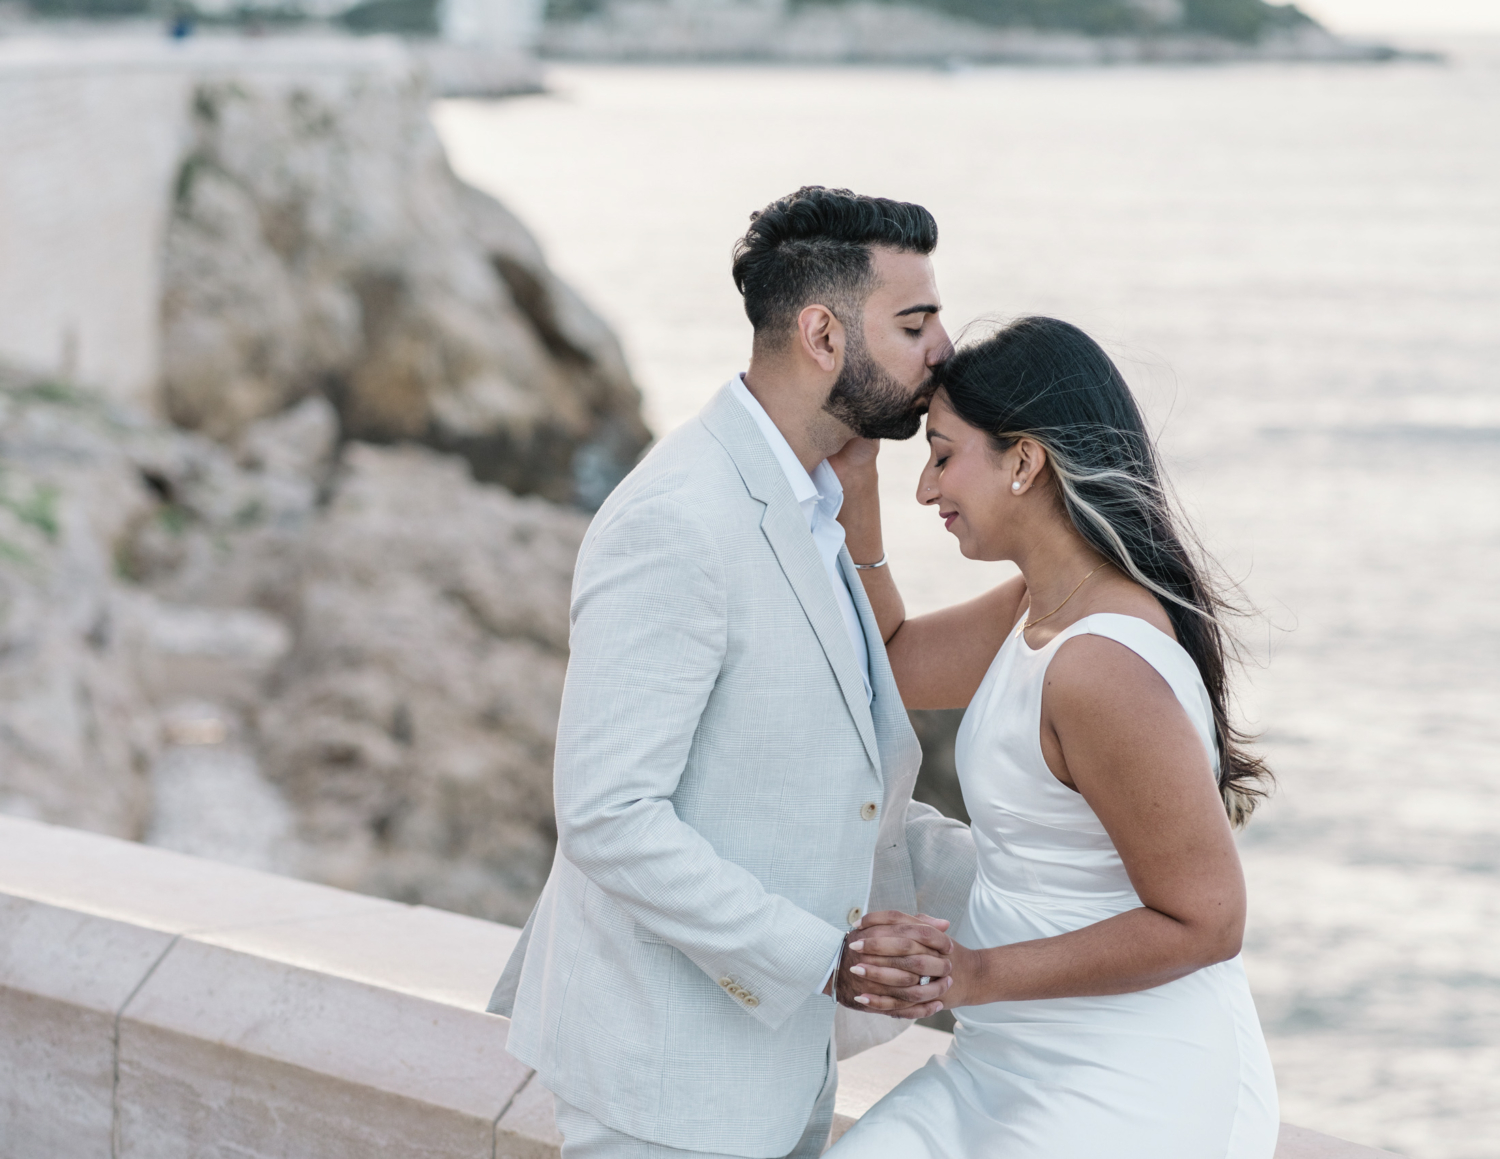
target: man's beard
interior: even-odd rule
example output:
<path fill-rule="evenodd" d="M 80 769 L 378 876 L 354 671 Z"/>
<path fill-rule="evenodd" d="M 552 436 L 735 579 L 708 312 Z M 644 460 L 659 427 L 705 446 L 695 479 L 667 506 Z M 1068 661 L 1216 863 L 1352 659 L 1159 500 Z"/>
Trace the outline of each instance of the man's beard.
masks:
<path fill-rule="evenodd" d="M 822 409 L 849 427 L 861 438 L 905 440 L 917 434 L 930 397 L 931 378 L 914 393 L 899 383 L 872 358 L 861 338 L 851 335 L 845 350 L 844 365 Z"/>

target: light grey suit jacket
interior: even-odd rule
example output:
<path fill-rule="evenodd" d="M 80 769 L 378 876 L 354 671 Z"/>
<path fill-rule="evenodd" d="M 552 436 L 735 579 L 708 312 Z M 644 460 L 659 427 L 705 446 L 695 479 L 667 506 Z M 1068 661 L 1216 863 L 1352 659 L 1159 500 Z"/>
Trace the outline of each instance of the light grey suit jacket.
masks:
<path fill-rule="evenodd" d="M 547 1089 L 619 1131 L 674 1147 L 766 1159 L 788 1153 L 802 1134 L 827 1073 L 836 1004 L 817 992 L 845 934 L 866 906 L 960 918 L 976 870 L 968 828 L 910 800 L 920 756 L 865 595 L 846 552 L 839 556 L 869 643 L 873 703 L 867 703 L 858 663 L 822 562 L 782 470 L 749 414 L 725 388 L 695 418 L 661 441 L 600 508 L 580 551 L 573 588 L 571 650 L 557 738 L 555 792 L 559 846 L 549 879 L 489 1007 L 512 1018 L 508 1051 L 534 1068 Z M 839 1035 L 881 1041 L 904 1024 L 854 1013 Z"/>

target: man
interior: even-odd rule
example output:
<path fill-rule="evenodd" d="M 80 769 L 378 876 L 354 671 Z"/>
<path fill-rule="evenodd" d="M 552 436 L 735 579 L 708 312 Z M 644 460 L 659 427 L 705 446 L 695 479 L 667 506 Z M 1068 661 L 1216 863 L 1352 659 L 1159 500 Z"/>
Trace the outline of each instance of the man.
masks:
<path fill-rule="evenodd" d="M 949 351 L 929 256 L 938 238 L 932 216 L 919 206 L 809 186 L 761 210 L 736 248 L 733 271 L 755 334 L 749 371 L 723 386 L 698 417 L 663 439 L 601 507 L 580 550 L 573 591 L 571 653 L 559 725 L 555 779 L 559 848 L 550 877 L 489 1008 L 512 1017 L 508 1048 L 555 1094 L 566 1159 L 617 1156 L 816 1157 L 827 1143 L 836 1083 L 834 990 L 846 935 L 872 907 L 957 919 L 975 871 L 968 829 L 909 799 L 920 757 L 856 570 L 885 560 L 850 560 L 836 519 L 843 493 L 827 459 L 854 438 L 908 438 L 918 430 L 931 370 Z M 909 1018 L 936 1011 L 949 963 L 931 950 L 913 961 L 933 981 L 896 992 Z M 843 1054 L 888 1036 L 905 1024 L 840 1010 Z M 947 941 L 929 924 L 902 926 L 911 939 L 940 950 Z"/>

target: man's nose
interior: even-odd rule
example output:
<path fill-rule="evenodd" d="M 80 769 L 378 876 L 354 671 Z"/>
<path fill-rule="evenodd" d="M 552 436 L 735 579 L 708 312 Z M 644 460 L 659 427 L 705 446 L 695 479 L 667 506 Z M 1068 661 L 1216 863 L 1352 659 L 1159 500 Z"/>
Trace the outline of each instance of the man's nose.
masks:
<path fill-rule="evenodd" d="M 936 366 L 951 356 L 953 349 L 951 340 L 941 322 L 934 315 L 932 327 L 934 340 L 933 345 L 929 350 L 926 365 L 930 367 Z"/>

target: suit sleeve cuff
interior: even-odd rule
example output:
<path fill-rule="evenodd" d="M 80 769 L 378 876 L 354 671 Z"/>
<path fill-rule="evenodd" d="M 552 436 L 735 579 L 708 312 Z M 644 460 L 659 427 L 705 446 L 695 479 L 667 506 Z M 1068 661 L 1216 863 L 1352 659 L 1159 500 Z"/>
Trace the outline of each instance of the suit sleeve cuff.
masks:
<path fill-rule="evenodd" d="M 814 993 L 823 996 L 828 988 L 829 980 L 833 978 L 838 968 L 841 958 L 845 942 L 841 941 L 824 976 L 822 981 Z"/>

